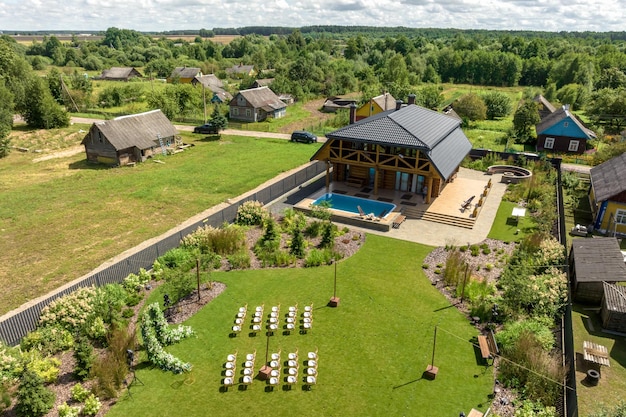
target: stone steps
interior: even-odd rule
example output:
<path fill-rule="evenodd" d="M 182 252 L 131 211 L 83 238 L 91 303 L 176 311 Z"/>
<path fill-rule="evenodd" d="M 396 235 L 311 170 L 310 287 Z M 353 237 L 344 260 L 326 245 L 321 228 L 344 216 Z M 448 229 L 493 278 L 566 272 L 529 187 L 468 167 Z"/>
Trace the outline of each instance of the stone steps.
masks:
<path fill-rule="evenodd" d="M 402 213 L 409 219 L 416 219 L 423 220 L 465 228 L 469 229 L 473 229 L 475 223 L 475 219 L 469 218 L 464 218 L 445 214 L 429 212 L 413 207 L 403 207 Z"/>

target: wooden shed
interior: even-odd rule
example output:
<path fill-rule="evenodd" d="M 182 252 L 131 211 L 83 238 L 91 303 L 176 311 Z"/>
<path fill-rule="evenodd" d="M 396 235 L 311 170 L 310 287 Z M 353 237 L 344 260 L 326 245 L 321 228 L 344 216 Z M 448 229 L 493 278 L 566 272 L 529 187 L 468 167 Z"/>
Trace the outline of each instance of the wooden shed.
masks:
<path fill-rule="evenodd" d="M 603 282 L 613 283 L 626 281 L 626 266 L 617 239 L 613 237 L 601 237 L 597 238 L 586 238 L 574 239 L 570 256 L 570 264 L 572 280 L 573 299 L 578 302 L 598 305 L 601 303 L 604 292 Z"/>
<path fill-rule="evenodd" d="M 174 144 L 177 130 L 160 110 L 155 110 L 133 115 L 123 116 L 110 120 L 95 122 L 81 143 L 85 146 L 87 161 L 116 165 L 125 165 L 136 162 L 143 162 L 156 152 L 160 152 L 167 147 Z"/>
<path fill-rule="evenodd" d="M 622 333 L 626 333 L 626 287 L 603 282 L 604 291 L 604 295 L 601 306 L 601 317 L 604 329 Z"/>

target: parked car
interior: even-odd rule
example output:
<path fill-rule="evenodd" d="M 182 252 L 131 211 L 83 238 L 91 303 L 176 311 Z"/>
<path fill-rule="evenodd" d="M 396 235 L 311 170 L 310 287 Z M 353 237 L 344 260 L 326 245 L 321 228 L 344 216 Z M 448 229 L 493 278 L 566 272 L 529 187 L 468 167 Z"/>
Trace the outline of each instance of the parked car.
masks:
<path fill-rule="evenodd" d="M 312 133 L 305 131 L 294 131 L 291 136 L 291 141 L 294 142 L 313 143 L 317 142 L 317 136 Z"/>
<path fill-rule="evenodd" d="M 218 132 L 218 128 L 211 123 L 207 123 L 200 126 L 198 126 L 194 128 L 193 133 L 206 134 L 217 134 Z"/>

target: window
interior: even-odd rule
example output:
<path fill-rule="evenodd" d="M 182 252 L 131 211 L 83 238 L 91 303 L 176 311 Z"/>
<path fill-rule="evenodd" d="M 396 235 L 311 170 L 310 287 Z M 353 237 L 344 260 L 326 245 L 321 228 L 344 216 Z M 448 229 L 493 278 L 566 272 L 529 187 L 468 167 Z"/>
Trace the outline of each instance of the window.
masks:
<path fill-rule="evenodd" d="M 250 117 L 252 113 L 251 114 L 251 109 L 246 109 L 245 113 L 246 115 L 246 117 Z"/>
<path fill-rule="evenodd" d="M 554 145 L 555 139 L 556 138 L 550 137 L 546 137 L 544 145 L 544 148 L 548 149 L 552 149 Z"/>
<path fill-rule="evenodd" d="M 238 116 L 239 114 L 239 108 L 234 107 L 233 109 L 232 107 L 232 115 L 234 116 Z"/>
<path fill-rule="evenodd" d="M 568 122 L 567 121 L 563 123 L 563 127 L 566 128 L 568 127 Z"/>
<path fill-rule="evenodd" d="M 568 151 L 573 152 L 574 152 L 578 151 L 579 143 L 579 141 L 577 140 L 571 140 L 569 144 Z"/>
<path fill-rule="evenodd" d="M 620 209 L 619 208 L 616 212 L 615 219 L 616 223 L 621 224 L 626 224 L 626 210 Z"/>

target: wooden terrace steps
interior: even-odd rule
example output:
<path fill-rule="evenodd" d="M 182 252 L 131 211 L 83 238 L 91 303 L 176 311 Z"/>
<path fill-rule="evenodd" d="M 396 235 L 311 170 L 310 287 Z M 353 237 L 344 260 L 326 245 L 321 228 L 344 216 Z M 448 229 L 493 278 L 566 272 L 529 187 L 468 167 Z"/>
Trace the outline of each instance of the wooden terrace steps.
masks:
<path fill-rule="evenodd" d="M 402 212 L 408 219 L 416 219 L 423 220 L 465 228 L 469 229 L 473 229 L 476 220 L 472 218 L 464 218 L 440 213 L 428 212 L 415 207 L 404 206 Z"/>

